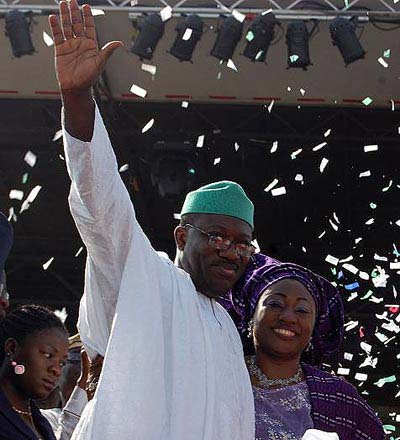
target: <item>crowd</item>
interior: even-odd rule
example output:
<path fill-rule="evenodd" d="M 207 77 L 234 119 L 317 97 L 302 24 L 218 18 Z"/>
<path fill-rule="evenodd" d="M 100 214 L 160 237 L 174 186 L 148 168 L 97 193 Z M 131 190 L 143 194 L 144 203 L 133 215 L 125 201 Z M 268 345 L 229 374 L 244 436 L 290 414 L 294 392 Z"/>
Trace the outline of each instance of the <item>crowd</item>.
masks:
<path fill-rule="evenodd" d="M 240 185 L 229 181 L 211 183 L 187 194 L 181 212 L 181 220 L 174 233 L 177 250 L 175 263 L 154 250 L 137 221 L 129 195 L 119 176 L 116 160 L 99 111 L 91 95 L 91 88 L 102 72 L 109 57 L 122 43 L 113 41 L 99 50 L 90 7 L 86 5 L 80 10 L 75 0 L 60 2 L 60 16 L 49 16 L 55 45 L 56 71 L 63 102 L 63 128 L 66 163 L 72 183 L 69 201 L 72 214 L 88 253 L 84 289 L 77 326 L 80 333 L 69 338 L 64 326 L 54 313 L 41 306 L 25 305 L 8 312 L 9 300 L 3 274 L 0 287 L 0 440 L 40 439 L 235 440 L 298 440 L 309 434 L 319 439 L 338 438 L 342 440 L 380 440 L 384 438 L 383 426 L 374 411 L 344 379 L 322 369 L 321 365 L 339 350 L 342 341 L 344 321 L 343 305 L 338 290 L 322 277 L 299 265 L 278 261 L 256 252 L 252 242 L 254 230 L 254 206 Z M 5 217 L 0 216 L 0 274 L 12 244 L 12 229 Z"/>

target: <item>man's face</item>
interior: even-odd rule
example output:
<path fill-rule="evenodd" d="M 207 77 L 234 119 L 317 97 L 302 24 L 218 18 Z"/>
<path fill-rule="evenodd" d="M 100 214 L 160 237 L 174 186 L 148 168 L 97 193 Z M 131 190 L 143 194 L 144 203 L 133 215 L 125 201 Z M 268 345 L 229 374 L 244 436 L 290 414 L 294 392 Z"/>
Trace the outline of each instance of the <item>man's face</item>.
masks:
<path fill-rule="evenodd" d="M 189 273 L 196 288 L 200 292 L 212 298 L 216 298 L 225 294 L 230 290 L 243 273 L 248 263 L 249 257 L 239 256 L 233 245 L 226 251 L 214 249 L 208 243 L 208 236 L 193 228 L 184 228 L 180 226 L 175 231 L 175 237 L 179 251 L 179 264 L 185 271 Z M 193 225 L 211 234 L 220 236 L 229 240 L 234 243 L 246 242 L 250 243 L 252 238 L 252 231 L 250 225 L 243 221 L 229 216 L 210 214 L 199 214 L 194 216 Z"/>

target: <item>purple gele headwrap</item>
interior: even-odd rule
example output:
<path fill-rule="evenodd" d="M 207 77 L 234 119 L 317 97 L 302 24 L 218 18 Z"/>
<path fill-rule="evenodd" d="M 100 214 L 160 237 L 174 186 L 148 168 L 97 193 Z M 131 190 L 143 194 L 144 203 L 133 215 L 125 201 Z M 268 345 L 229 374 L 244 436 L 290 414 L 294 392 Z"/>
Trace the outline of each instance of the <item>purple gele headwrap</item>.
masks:
<path fill-rule="evenodd" d="M 247 334 L 249 323 L 253 316 L 259 299 L 268 286 L 280 280 L 290 278 L 301 282 L 308 290 L 316 302 L 316 319 L 310 348 L 305 355 L 306 360 L 311 364 L 319 365 L 339 350 L 342 341 L 344 329 L 344 309 L 341 297 L 337 289 L 324 278 L 299 265 L 280 262 L 262 254 L 255 254 L 251 259 L 244 274 L 230 293 L 231 306 L 227 308 L 235 322 L 241 335 L 245 348 L 249 346 L 250 339 Z"/>

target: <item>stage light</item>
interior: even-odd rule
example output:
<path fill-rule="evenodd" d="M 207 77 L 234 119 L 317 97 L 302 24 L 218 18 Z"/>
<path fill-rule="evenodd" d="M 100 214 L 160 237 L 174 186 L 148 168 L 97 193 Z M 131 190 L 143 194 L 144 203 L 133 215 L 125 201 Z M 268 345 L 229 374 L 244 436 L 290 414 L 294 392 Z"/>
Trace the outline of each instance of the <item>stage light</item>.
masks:
<path fill-rule="evenodd" d="M 178 23 L 176 28 L 177 34 L 176 38 L 170 50 L 170 54 L 182 61 L 191 61 L 192 56 L 198 41 L 200 40 L 203 33 L 203 20 L 197 15 L 189 15 Z"/>
<path fill-rule="evenodd" d="M 244 23 L 236 19 L 233 15 L 226 18 L 224 18 L 222 23 L 218 30 L 218 35 L 214 45 L 211 51 L 211 55 L 221 60 L 226 61 L 232 58 L 236 47 L 241 38 L 242 34 L 243 28 Z"/>
<path fill-rule="evenodd" d="M 340 17 L 338 17 L 332 21 L 330 25 L 330 32 L 333 45 L 337 46 L 342 56 L 346 66 L 356 60 L 364 58 L 366 53 L 360 43 L 358 38 L 355 33 L 355 25 L 348 20 Z"/>
<path fill-rule="evenodd" d="M 302 68 L 303 70 L 307 70 L 307 66 L 311 64 L 309 52 L 309 39 L 312 32 L 310 34 L 304 21 L 297 20 L 288 24 L 286 37 L 286 41 L 288 48 L 288 67 L 298 68 Z"/>
<path fill-rule="evenodd" d="M 246 35 L 247 45 L 244 51 L 243 55 L 253 61 L 264 62 L 266 58 L 267 52 L 275 34 L 274 29 L 277 21 L 273 13 L 269 13 L 267 14 L 257 16 L 251 24 Z"/>
<path fill-rule="evenodd" d="M 131 52 L 137 55 L 142 59 L 150 60 L 153 56 L 154 52 L 159 41 L 162 37 L 164 33 L 165 25 L 159 14 L 155 13 L 147 16 L 140 20 L 137 26 L 139 31 L 139 32 L 134 41 L 131 50 Z"/>
<path fill-rule="evenodd" d="M 5 31 L 6 35 L 10 40 L 13 55 L 18 58 L 24 55 L 30 55 L 35 52 L 31 38 L 30 20 L 26 17 L 24 13 L 18 10 L 11 10 L 5 14 Z"/>

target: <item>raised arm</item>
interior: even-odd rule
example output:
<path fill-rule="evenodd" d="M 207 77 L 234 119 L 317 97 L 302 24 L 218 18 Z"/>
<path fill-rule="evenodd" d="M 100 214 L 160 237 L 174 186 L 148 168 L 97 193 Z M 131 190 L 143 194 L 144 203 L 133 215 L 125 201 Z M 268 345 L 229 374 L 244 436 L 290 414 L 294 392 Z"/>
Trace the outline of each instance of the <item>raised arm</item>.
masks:
<path fill-rule="evenodd" d="M 70 2 L 60 1 L 60 16 L 50 15 L 49 22 L 53 36 L 55 48 L 55 68 L 63 103 L 66 129 L 72 136 L 83 141 L 90 141 L 93 133 L 95 114 L 94 103 L 92 97 L 92 88 L 105 68 L 106 62 L 115 50 L 123 45 L 121 41 L 113 41 L 106 44 L 101 50 L 98 46 L 94 22 L 90 6 L 84 5 L 81 12 L 76 0 L 71 0 Z"/>

